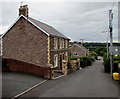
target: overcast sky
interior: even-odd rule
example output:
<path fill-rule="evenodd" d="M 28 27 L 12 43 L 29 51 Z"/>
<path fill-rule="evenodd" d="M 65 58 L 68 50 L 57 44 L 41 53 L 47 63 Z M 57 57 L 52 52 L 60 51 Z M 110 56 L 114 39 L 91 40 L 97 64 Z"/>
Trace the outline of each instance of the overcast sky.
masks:
<path fill-rule="evenodd" d="M 117 29 L 118 23 L 118 2 L 63 2 L 32 2 L 32 0 L 29 2 L 23 2 L 23 6 L 24 4 L 28 4 L 29 10 L 29 16 L 36 19 L 40 21 L 48 24 L 52 26 L 62 33 L 68 37 L 73 41 L 80 41 L 80 39 L 86 39 L 83 41 L 98 42 L 106 42 L 107 38 L 107 33 L 102 33 L 102 31 L 104 31 L 108 30 L 108 22 L 109 10 L 112 9 L 114 14 L 113 25 L 114 30 L 113 33 L 113 37 L 114 41 L 118 41 L 118 27 Z M 11 24 L 17 19 L 18 15 L 18 11 L 19 7 L 21 4 L 20 2 L 0 2 L 0 34 L 4 33 Z"/>

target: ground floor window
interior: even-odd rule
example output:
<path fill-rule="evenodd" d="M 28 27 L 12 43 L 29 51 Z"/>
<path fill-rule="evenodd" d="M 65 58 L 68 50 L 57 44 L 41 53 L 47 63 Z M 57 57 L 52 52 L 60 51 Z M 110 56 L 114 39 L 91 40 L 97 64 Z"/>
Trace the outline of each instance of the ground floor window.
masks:
<path fill-rule="evenodd" d="M 68 52 L 66 52 L 65 55 L 66 60 L 68 60 Z"/>
<path fill-rule="evenodd" d="M 58 65 L 58 54 L 54 55 L 54 67 L 57 67 Z"/>

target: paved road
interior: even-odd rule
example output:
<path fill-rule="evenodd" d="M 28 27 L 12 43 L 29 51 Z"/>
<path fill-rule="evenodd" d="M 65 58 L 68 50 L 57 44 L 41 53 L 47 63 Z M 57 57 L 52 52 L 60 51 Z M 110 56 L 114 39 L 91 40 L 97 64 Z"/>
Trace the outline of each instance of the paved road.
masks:
<path fill-rule="evenodd" d="M 40 77 L 28 74 L 13 72 L 3 72 L 2 75 L 2 97 L 12 97 L 20 93 L 36 84 L 43 81 L 44 79 Z M 0 75 L 1 77 L 1 73 Z"/>
<path fill-rule="evenodd" d="M 41 85 L 25 94 L 22 96 L 20 97 L 118 97 L 118 82 L 112 80 L 110 74 L 107 74 L 103 72 L 103 67 L 102 60 L 99 60 L 95 62 L 93 66 L 90 66 L 80 70 L 69 75 L 68 75 L 56 80 L 50 80 Z"/>

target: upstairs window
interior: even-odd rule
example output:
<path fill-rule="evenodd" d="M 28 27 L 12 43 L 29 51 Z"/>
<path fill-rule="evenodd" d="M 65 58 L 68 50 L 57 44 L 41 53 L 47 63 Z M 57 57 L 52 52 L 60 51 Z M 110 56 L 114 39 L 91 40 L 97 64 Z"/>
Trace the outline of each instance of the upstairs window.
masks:
<path fill-rule="evenodd" d="M 66 40 L 65 43 L 65 48 L 68 48 L 68 40 Z"/>
<path fill-rule="evenodd" d="M 60 37 L 59 42 L 60 50 L 62 47 L 62 39 Z"/>
<path fill-rule="evenodd" d="M 58 49 L 58 38 L 56 36 L 54 39 L 54 49 Z"/>
<path fill-rule="evenodd" d="M 62 41 L 62 48 L 64 48 L 64 43 L 65 43 L 63 38 Z"/>

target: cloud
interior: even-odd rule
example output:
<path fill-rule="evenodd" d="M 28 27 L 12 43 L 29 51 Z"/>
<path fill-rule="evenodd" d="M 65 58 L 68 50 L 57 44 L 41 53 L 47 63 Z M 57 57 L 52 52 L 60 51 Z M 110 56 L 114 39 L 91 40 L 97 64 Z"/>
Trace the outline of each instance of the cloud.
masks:
<path fill-rule="evenodd" d="M 48 3 L 42 2 L 28 2 L 25 4 L 28 4 L 29 8 L 29 16 L 39 20 L 50 25 L 54 27 L 59 31 L 73 40 L 78 40 L 82 38 L 83 38 L 87 41 L 97 41 L 101 42 L 106 41 L 106 34 L 103 35 L 101 32 L 108 29 L 108 12 L 110 8 L 111 8 L 113 3 L 109 2 L 68 2 L 52 2 Z M 20 5 L 21 4 L 17 2 L 13 2 L 11 3 L 2 3 L 2 22 L 0 21 L 0 27 L 1 27 L 5 28 L 3 30 L 12 24 L 14 21 L 18 16 L 18 9 Z M 118 20 L 117 13 L 117 5 L 116 3 L 113 10 L 114 12 L 114 18 L 113 25 L 115 29 L 114 38 L 116 41 L 117 35 L 117 18 Z M 2 23 L 2 26 L 1 24 Z"/>

